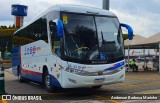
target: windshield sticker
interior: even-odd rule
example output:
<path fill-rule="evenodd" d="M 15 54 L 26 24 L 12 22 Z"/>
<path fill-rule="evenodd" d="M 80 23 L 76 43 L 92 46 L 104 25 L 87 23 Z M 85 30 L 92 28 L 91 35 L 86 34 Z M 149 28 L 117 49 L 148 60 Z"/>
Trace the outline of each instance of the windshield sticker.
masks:
<path fill-rule="evenodd" d="M 64 24 L 68 24 L 68 16 L 64 15 L 63 18 L 63 22 Z"/>
<path fill-rule="evenodd" d="M 106 59 L 105 54 L 100 53 L 102 54 L 100 54 L 100 59 L 103 60 L 105 60 Z"/>

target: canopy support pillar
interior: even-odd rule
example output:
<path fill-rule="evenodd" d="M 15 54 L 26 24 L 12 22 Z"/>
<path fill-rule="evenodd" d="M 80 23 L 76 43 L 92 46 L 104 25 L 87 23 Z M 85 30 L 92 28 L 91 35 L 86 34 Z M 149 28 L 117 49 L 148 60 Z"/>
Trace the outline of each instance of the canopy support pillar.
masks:
<path fill-rule="evenodd" d="M 129 70 L 129 66 L 130 62 L 129 61 L 130 56 L 129 52 L 130 54 L 130 49 L 128 45 L 128 68 L 127 72 Z"/>
<path fill-rule="evenodd" d="M 159 44 L 159 49 L 158 47 L 159 51 L 159 74 L 160 72 L 160 41 Z"/>

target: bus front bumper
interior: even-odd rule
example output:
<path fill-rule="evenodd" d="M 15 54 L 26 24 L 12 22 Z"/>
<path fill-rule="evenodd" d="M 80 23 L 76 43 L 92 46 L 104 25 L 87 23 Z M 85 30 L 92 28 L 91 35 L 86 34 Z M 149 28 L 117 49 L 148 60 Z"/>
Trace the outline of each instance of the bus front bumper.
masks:
<path fill-rule="evenodd" d="M 62 77 L 62 87 L 65 88 L 74 88 L 85 87 L 89 87 L 103 85 L 118 83 L 120 83 L 124 81 L 125 79 L 125 68 L 120 71 L 114 74 L 109 75 L 95 76 L 83 76 L 74 74 L 64 71 L 62 71 L 63 76 Z"/>

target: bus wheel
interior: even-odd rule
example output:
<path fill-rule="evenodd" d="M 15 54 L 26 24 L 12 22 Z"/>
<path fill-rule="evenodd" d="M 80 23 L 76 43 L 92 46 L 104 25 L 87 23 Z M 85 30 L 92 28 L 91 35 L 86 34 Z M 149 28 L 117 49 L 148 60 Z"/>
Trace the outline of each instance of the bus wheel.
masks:
<path fill-rule="evenodd" d="M 102 87 L 102 85 L 97 85 L 99 86 L 92 86 L 92 88 L 97 89 Z"/>
<path fill-rule="evenodd" d="M 44 84 L 47 91 L 48 92 L 52 92 L 53 91 L 53 87 L 51 85 L 51 81 L 48 71 L 45 72 L 44 80 Z"/>

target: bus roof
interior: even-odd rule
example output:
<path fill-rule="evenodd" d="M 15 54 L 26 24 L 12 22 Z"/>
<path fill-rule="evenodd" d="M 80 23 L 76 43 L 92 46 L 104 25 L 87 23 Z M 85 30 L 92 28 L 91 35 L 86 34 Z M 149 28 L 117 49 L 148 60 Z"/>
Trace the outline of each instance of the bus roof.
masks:
<path fill-rule="evenodd" d="M 70 12 L 77 13 L 92 14 L 101 15 L 112 16 L 116 17 L 116 15 L 110 11 L 98 8 L 86 6 L 78 5 L 64 4 L 60 4 L 58 5 L 54 5 L 48 9 L 44 12 L 40 14 L 40 15 L 36 17 L 28 23 L 15 32 L 15 33 L 20 30 L 26 27 L 33 22 L 41 17 L 47 13 L 51 11 L 59 11 Z"/>
<path fill-rule="evenodd" d="M 59 11 L 73 12 L 76 13 L 87 13 L 85 14 L 91 13 L 99 15 L 101 15 L 114 16 L 116 15 L 111 12 L 110 11 L 98 8 L 86 6 L 79 5 L 75 5 L 65 4 L 66 5 L 62 4 L 64 5 L 55 5 L 49 8 L 48 11 L 56 10 Z"/>

